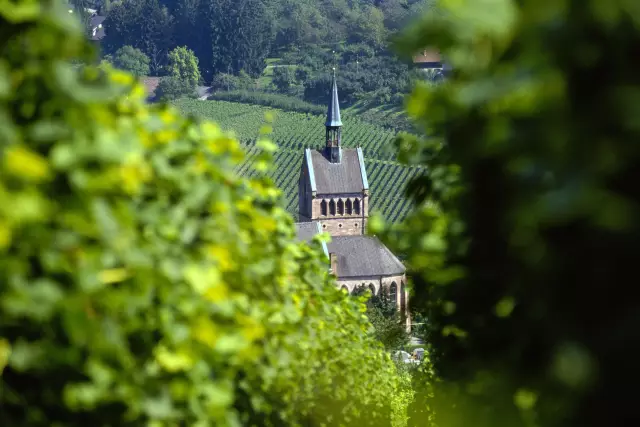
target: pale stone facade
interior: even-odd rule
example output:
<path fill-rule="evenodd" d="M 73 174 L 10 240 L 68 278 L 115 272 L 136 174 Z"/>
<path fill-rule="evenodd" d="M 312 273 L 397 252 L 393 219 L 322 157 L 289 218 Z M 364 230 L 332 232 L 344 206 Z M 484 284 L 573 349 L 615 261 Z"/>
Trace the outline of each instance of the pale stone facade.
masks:
<path fill-rule="evenodd" d="M 309 197 L 309 201 L 305 202 L 301 196 L 301 205 L 309 204 L 311 208 L 311 213 L 300 209 L 300 222 L 313 221 L 317 221 L 321 223 L 323 232 L 327 232 L 333 235 L 353 235 L 365 233 L 368 216 L 369 201 L 368 190 L 365 194 L 319 195 L 314 196 L 308 193 Z M 335 207 L 335 211 L 332 215 L 332 203 Z M 300 186 L 304 186 L 304 181 Z M 342 204 L 343 208 L 339 209 Z"/>
<path fill-rule="evenodd" d="M 373 295 L 379 295 L 381 288 L 390 295 L 395 295 L 396 305 L 405 318 L 407 329 L 410 329 L 411 321 L 408 302 L 409 300 L 409 293 L 406 284 L 407 282 L 405 274 L 386 277 L 366 277 L 343 279 L 337 278 L 338 287 L 346 289 L 349 294 L 351 294 L 360 287 L 363 287 L 371 290 Z M 393 293 L 393 287 L 394 283 L 396 287 Z"/>

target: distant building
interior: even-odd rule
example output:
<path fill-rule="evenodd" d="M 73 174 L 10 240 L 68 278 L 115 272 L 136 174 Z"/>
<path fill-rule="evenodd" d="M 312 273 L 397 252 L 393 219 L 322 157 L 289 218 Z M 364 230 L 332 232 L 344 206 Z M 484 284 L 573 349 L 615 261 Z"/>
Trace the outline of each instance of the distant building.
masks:
<path fill-rule="evenodd" d="M 321 232 L 328 232 L 333 240 L 322 248 L 329 259 L 331 272 L 336 276 L 338 285 L 350 293 L 360 287 L 369 288 L 374 295 L 386 291 L 396 303 L 397 308 L 404 317 L 409 328 L 408 292 L 406 288 L 406 269 L 397 257 L 381 242 L 375 237 L 366 235 L 370 193 L 362 148 L 346 149 L 341 146 L 341 123 L 337 85 L 334 73 L 331 98 L 325 124 L 325 146 L 321 149 L 305 149 L 299 181 L 299 221 L 296 225 L 299 240 L 308 241 Z"/>
<path fill-rule="evenodd" d="M 436 69 L 440 70 L 443 68 L 443 64 L 440 52 L 438 50 L 430 49 L 424 49 L 420 54 L 413 56 L 413 62 L 416 67 L 422 69 Z"/>
<path fill-rule="evenodd" d="M 106 18 L 105 16 L 100 16 L 94 13 L 90 19 L 90 39 L 97 42 L 101 40 L 105 37 L 106 33 L 103 24 Z"/>

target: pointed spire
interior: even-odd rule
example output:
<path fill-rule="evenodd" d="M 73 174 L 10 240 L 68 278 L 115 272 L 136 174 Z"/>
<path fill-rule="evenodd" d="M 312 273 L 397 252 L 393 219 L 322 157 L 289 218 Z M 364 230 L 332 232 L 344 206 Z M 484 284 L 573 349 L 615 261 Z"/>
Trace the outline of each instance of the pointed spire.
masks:
<path fill-rule="evenodd" d="M 337 87 L 335 71 L 335 66 L 333 69 L 333 83 L 331 99 L 328 108 L 326 121 L 324 126 L 331 127 L 338 127 L 343 126 L 340 117 L 340 113 Z"/>

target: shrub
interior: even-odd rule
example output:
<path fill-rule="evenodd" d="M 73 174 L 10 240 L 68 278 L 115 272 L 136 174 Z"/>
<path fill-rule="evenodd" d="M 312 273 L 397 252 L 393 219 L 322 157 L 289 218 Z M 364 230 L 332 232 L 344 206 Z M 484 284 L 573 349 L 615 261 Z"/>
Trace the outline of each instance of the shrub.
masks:
<path fill-rule="evenodd" d="M 292 85 L 295 84 L 296 77 L 295 72 L 292 68 L 287 66 L 281 67 L 273 67 L 273 77 L 272 82 L 278 92 L 283 93 L 287 93 Z"/>
<path fill-rule="evenodd" d="M 212 81 L 212 87 L 216 90 L 224 90 L 228 91 L 235 90 L 248 90 L 254 87 L 255 83 L 254 79 L 245 72 L 241 71 L 238 76 L 232 74 L 220 73 L 216 74 Z"/>
<path fill-rule="evenodd" d="M 178 78 L 172 76 L 168 77 L 163 77 L 160 81 L 156 90 L 156 99 L 164 102 L 180 98 L 191 94 L 194 92 L 194 88 L 187 82 Z"/>
<path fill-rule="evenodd" d="M 326 114 L 327 107 L 308 103 L 298 98 L 293 97 L 280 94 L 268 93 L 253 91 L 232 91 L 228 92 L 217 92 L 212 94 L 209 99 L 221 100 L 245 103 L 268 106 L 288 111 L 292 111 L 313 114 Z"/>
<path fill-rule="evenodd" d="M 140 50 L 128 45 L 122 47 L 116 51 L 113 60 L 113 64 L 120 69 L 128 72 L 138 77 L 147 76 L 149 73 L 149 67 L 150 59 Z"/>
<path fill-rule="evenodd" d="M 324 424 L 389 425 L 389 398 L 396 385 L 393 366 L 378 344 L 367 337 L 362 302 L 343 297 L 328 274 L 318 246 L 295 243 L 292 219 L 277 204 L 278 191 L 259 173 L 251 180 L 237 178 L 232 170 L 245 155 L 238 144 L 212 124 L 183 119 L 173 110 L 160 105 L 145 106 L 143 87 L 126 73 L 87 66 L 76 72 L 69 63 L 72 58 L 91 63 L 94 58 L 79 27 L 59 1 L 43 2 L 35 9 L 28 1 L 18 1 L 15 8 L 1 8 L 0 115 L 0 367 L 2 422 L 12 426 L 320 425 Z M 263 165 L 268 161 L 272 145 L 261 139 Z"/>
<path fill-rule="evenodd" d="M 373 327 L 373 335 L 377 341 L 381 342 L 387 350 L 398 350 L 403 348 L 409 341 L 410 336 L 406 329 L 405 323 L 397 309 L 396 303 L 392 299 L 387 291 L 383 289 L 376 295 L 369 296 L 370 292 L 367 287 L 361 286 L 354 291 L 353 295 L 358 296 L 364 295 L 367 299 L 367 316 L 371 322 Z"/>
<path fill-rule="evenodd" d="M 191 90 L 195 89 L 196 86 L 202 79 L 199 69 L 198 60 L 193 51 L 184 46 L 174 48 L 168 55 L 169 62 L 168 67 L 168 72 L 171 77 L 178 81 L 183 82 L 183 84 Z"/>

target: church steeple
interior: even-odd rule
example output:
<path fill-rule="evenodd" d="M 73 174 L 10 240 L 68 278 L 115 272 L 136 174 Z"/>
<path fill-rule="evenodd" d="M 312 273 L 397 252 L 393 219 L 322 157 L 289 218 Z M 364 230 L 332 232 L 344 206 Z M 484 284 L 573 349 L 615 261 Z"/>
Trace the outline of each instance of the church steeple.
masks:
<path fill-rule="evenodd" d="M 332 92 L 327 114 L 327 118 L 325 123 L 326 131 L 326 144 L 325 149 L 327 157 L 331 163 L 340 163 L 341 159 L 341 129 L 342 123 L 340 117 L 340 113 L 337 86 L 335 72 L 335 68 L 333 68 L 333 73 Z"/>

